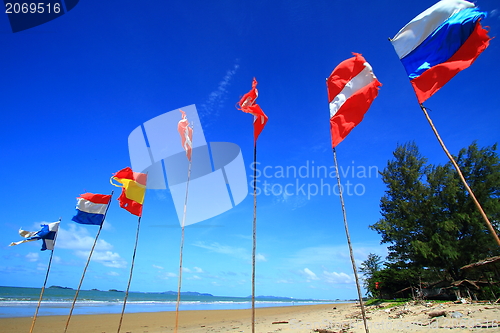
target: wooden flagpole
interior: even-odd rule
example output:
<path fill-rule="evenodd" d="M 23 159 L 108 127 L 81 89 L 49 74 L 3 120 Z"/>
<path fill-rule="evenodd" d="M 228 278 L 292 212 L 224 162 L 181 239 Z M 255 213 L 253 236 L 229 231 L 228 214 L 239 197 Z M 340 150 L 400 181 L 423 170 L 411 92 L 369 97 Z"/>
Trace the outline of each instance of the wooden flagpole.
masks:
<path fill-rule="evenodd" d="M 75 294 L 67 321 L 65 326 L 64 333 L 66 333 L 71 319 L 75 304 L 79 294 L 85 275 L 87 269 L 89 264 L 94 250 L 104 222 L 109 208 L 114 191 L 112 191 L 110 197 L 110 199 L 105 211 L 101 224 L 100 223 L 99 229 L 97 233 L 87 261 L 82 274 L 77 290 Z"/>
<path fill-rule="evenodd" d="M 360 286 L 357 271 L 356 265 L 353 253 L 352 246 L 349 233 L 347 220 L 345 207 L 344 203 L 343 194 L 341 183 L 339 170 L 336 153 L 336 149 L 333 147 L 333 154 L 337 177 L 337 181 L 339 190 L 339 195 L 342 209 L 345 231 L 348 243 L 349 251 L 354 274 L 361 311 L 364 325 L 366 333 L 369 333 L 364 305 Z"/>
<path fill-rule="evenodd" d="M 118 333 L 120 332 L 124 314 L 128 297 L 132 278 L 135 261 L 137 247 L 138 243 L 140 228 L 140 224 L 142 216 L 142 210 L 140 216 L 139 214 L 138 221 L 134 246 L 129 277 L 123 304 L 117 331 Z M 147 184 L 147 172 L 146 174 L 146 183 L 145 188 Z"/>
<path fill-rule="evenodd" d="M 120 318 L 117 332 L 119 333 L 121 328 L 123 318 L 128 297 L 130 287 L 131 283 L 134 266 L 136 254 L 136 251 L 138 243 L 140 227 L 141 217 L 143 216 L 139 216 L 138 221 L 136 233 L 135 242 L 132 259 L 130 271 L 129 278 L 125 295 Z"/>
<path fill-rule="evenodd" d="M 174 332 L 176 333 L 178 332 L 179 314 L 179 310 L 181 294 L 182 274 L 183 250 L 184 244 L 185 222 L 187 210 L 188 194 L 192 162 L 189 158 L 188 172 L 186 186 L 186 192 L 184 205 L 183 212 L 183 216 L 181 228 L 180 252 L 179 267 L 178 285 L 176 305 L 175 322 L 175 327 Z"/>
<path fill-rule="evenodd" d="M 255 287 L 256 265 L 256 230 L 257 226 L 256 222 L 257 208 L 256 179 L 257 157 L 257 143 L 255 139 L 254 144 L 254 165 L 253 184 L 254 196 L 253 219 L 253 236 L 252 259 L 252 333 L 255 333 Z"/>
<path fill-rule="evenodd" d="M 464 177 L 457 163 L 449 152 L 440 136 L 429 115 L 426 109 L 423 104 L 419 104 L 434 133 L 442 148 L 458 173 L 459 177 L 470 195 L 476 207 L 480 213 L 497 244 L 500 246 L 500 240 L 498 235 L 489 220 L 482 207 L 475 196 L 472 190 L 469 186 Z"/>
<path fill-rule="evenodd" d="M 34 328 L 38 313 L 46 286 L 51 266 L 57 235 L 58 232 L 56 232 L 53 242 L 53 249 L 51 250 L 51 254 L 50 256 L 46 274 L 44 282 L 41 291 L 39 299 L 35 313 L 33 319 L 30 329 L 30 333 L 32 333 Z M 61 221 L 61 217 L 58 222 L 60 223 Z"/>

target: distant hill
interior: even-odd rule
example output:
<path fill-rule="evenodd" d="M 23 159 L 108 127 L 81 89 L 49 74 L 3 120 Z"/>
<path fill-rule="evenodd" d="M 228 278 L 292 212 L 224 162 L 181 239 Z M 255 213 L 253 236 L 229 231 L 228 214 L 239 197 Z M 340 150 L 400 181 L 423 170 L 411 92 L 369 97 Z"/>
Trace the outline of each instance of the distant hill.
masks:
<path fill-rule="evenodd" d="M 59 286 L 53 285 L 54 286 L 50 286 L 49 288 L 56 289 L 66 289 L 73 290 L 73 288 Z"/>
<path fill-rule="evenodd" d="M 194 292 L 186 291 L 188 292 L 181 292 L 181 295 L 188 296 L 203 296 L 214 297 L 214 295 L 208 293 L 204 293 Z M 173 295 L 177 295 L 177 292 L 173 291 L 165 291 L 167 292 L 162 292 L 159 294 Z"/>

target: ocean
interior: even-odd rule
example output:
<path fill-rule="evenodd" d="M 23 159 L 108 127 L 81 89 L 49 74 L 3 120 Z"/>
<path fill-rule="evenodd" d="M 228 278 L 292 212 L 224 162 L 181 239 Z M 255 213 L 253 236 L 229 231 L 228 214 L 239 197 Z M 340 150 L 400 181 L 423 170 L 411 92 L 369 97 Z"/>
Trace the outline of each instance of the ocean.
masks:
<path fill-rule="evenodd" d="M 9 287 L 0 286 L 0 318 L 15 317 L 30 317 L 34 315 L 40 295 L 41 288 Z M 121 313 L 125 292 L 118 291 L 81 290 L 74 309 L 73 314 L 100 314 Z M 247 309 L 251 308 L 251 297 L 228 297 L 194 293 L 182 293 L 181 298 L 180 310 L 210 310 Z M 157 292 L 129 292 L 125 313 L 146 312 L 175 311 L 177 294 L 172 292 L 161 293 Z M 52 288 L 46 288 L 38 314 L 39 316 L 62 315 L 68 315 L 76 292 L 74 289 Z M 343 303 L 348 302 L 337 300 L 333 301 L 323 300 L 302 300 L 289 298 L 269 297 L 256 297 L 256 307 L 295 306 L 328 303 Z"/>

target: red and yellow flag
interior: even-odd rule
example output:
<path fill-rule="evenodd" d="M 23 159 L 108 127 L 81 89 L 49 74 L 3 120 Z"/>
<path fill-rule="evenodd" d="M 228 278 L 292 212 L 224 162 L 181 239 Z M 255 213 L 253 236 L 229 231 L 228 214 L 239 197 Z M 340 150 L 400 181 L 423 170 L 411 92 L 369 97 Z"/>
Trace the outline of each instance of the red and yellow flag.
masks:
<path fill-rule="evenodd" d="M 129 167 L 127 167 L 114 174 L 111 178 L 111 184 L 118 187 L 122 187 L 122 192 L 118 200 L 120 204 L 120 207 L 125 209 L 136 216 L 142 216 L 142 208 L 144 200 L 146 188 L 147 175 L 142 173 L 135 172 Z M 118 185 L 112 182 L 114 180 L 122 185 Z"/>
<path fill-rule="evenodd" d="M 258 83 L 254 77 L 252 84 L 252 89 L 248 93 L 243 96 L 237 104 L 237 109 L 250 114 L 254 115 L 254 142 L 256 142 L 258 137 L 267 123 L 268 118 L 258 104 L 255 103 L 255 101 L 258 96 L 258 91 L 256 87 Z"/>

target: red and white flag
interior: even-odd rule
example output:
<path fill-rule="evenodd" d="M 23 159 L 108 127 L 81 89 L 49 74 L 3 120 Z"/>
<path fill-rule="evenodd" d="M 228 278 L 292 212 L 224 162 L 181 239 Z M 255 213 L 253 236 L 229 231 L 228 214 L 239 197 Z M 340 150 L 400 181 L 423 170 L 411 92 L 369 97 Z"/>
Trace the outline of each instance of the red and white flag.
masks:
<path fill-rule="evenodd" d="M 361 122 L 366 112 L 377 95 L 381 84 L 375 76 L 369 63 L 360 54 L 354 53 L 354 57 L 341 62 L 333 71 L 327 80 L 327 87 L 330 110 L 330 123 L 332 146 L 334 148 L 349 134 L 351 130 Z"/>
<path fill-rule="evenodd" d="M 258 104 L 254 103 L 258 96 L 258 91 L 256 87 L 258 82 L 254 77 L 252 84 L 252 89 L 246 94 L 242 97 L 238 103 L 238 109 L 244 112 L 254 115 L 254 142 L 256 142 L 258 137 L 267 123 L 268 118 Z"/>
<path fill-rule="evenodd" d="M 182 146 L 186 152 L 186 155 L 189 161 L 191 161 L 192 151 L 192 144 L 193 130 L 191 126 L 189 126 L 189 124 L 188 120 L 184 111 L 180 110 L 182 114 L 182 119 L 179 121 L 178 126 L 178 131 L 180 135 L 181 139 L 181 142 Z"/>

